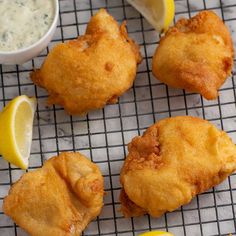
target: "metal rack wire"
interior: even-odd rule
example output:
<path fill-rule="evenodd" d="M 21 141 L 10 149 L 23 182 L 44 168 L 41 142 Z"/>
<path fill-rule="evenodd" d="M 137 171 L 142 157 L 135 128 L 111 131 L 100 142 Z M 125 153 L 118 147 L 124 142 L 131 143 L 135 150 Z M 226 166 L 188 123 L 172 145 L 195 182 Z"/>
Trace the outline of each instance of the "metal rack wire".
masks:
<path fill-rule="evenodd" d="M 168 231 L 180 236 L 185 235 L 192 236 L 205 235 L 227 235 L 231 233 L 236 236 L 236 175 L 232 175 L 222 184 L 198 196 L 188 205 L 183 207 L 172 213 L 168 213 L 159 219 L 154 219 L 148 216 L 125 220 L 119 211 L 119 171 L 127 152 L 126 147 L 131 138 L 142 133 L 146 128 L 161 118 L 179 115 L 191 115 L 198 116 L 211 121 L 220 128 L 225 129 L 236 143 L 236 107 L 235 74 L 232 75 L 221 89 L 218 100 L 208 102 L 198 95 L 179 90 L 171 89 L 153 78 L 151 71 L 151 61 L 154 50 L 160 38 L 140 14 L 135 11 L 128 3 L 123 0 L 60 0 L 60 13 L 59 22 L 56 34 L 48 48 L 32 61 L 22 66 L 0 66 L 0 108 L 17 95 L 24 94 L 36 96 L 38 100 L 38 104 L 35 121 L 31 160 L 29 171 L 40 167 L 46 159 L 62 151 L 79 151 L 86 155 L 99 165 L 104 174 L 106 191 L 104 208 L 100 216 L 89 225 L 83 235 L 137 235 L 142 232 L 157 229 Z M 124 95 L 120 98 L 118 104 L 107 106 L 101 110 L 89 113 L 87 117 L 67 116 L 61 108 L 56 106 L 49 108 L 45 106 L 47 95 L 45 91 L 33 85 L 29 78 L 29 73 L 35 67 L 39 67 L 50 49 L 55 43 L 68 40 L 84 33 L 85 28 L 91 16 L 101 7 L 106 8 L 118 21 L 127 20 L 129 34 L 140 44 L 144 60 L 140 66 L 134 86 Z M 236 0 L 176 0 L 176 19 L 182 16 L 189 17 L 201 10 L 208 9 L 216 11 L 230 28 L 235 42 L 236 18 Z M 0 206 L 12 183 L 16 181 L 24 172 L 17 168 L 0 159 Z M 0 207 L 0 236 L 27 235 L 5 215 L 4 215 Z"/>

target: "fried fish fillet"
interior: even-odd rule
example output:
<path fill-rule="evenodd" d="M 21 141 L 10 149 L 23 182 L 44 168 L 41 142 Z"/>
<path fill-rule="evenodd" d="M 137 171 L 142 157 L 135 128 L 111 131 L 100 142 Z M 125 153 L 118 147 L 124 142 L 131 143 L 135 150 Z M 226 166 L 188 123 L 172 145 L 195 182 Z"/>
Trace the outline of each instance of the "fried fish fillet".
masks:
<path fill-rule="evenodd" d="M 232 173 L 236 170 L 236 146 L 225 132 L 219 130 L 213 125 L 207 121 L 197 118 L 186 116 L 181 117 L 169 118 L 160 121 L 147 129 L 143 136 L 134 138 L 128 146 L 129 152 L 122 169 L 120 179 L 123 187 L 120 198 L 123 213 L 126 217 L 139 216 L 147 213 L 154 217 L 158 217 L 167 212 L 172 212 L 181 206 L 190 202 L 193 197 L 220 183 Z"/>
<path fill-rule="evenodd" d="M 220 18 L 213 11 L 202 11 L 194 17 L 188 20 L 186 19 L 180 19 L 175 26 L 169 29 L 165 36 L 161 39 L 160 44 L 157 48 L 153 58 L 153 73 L 156 78 L 168 85 L 176 88 L 180 88 L 199 93 L 207 99 L 213 99 L 217 98 L 219 89 L 231 73 L 233 62 L 234 52 L 232 40 L 229 31 Z"/>
<path fill-rule="evenodd" d="M 137 64 L 141 62 L 141 57 L 138 46 L 134 41 L 129 38 L 125 26 L 125 22 L 119 27 L 117 22 L 102 8 L 96 15 L 92 17 L 88 25 L 85 35 L 78 37 L 78 39 L 56 45 L 50 52 L 40 70 L 37 70 L 31 74 L 31 78 L 35 84 L 45 88 L 49 94 L 48 104 L 60 104 L 70 114 L 85 114 L 90 110 L 102 108 L 108 103 L 116 103 L 118 97 L 131 87 L 135 78 L 137 69 Z"/>
<path fill-rule="evenodd" d="M 80 235 L 90 221 L 100 214 L 103 203 L 103 178 L 98 167 L 79 153 L 61 153 L 58 157 L 54 157 L 48 160 L 41 169 L 24 174 L 11 188 L 8 195 L 4 200 L 3 205 L 3 209 L 4 213 L 12 218 L 17 224 L 28 232 L 31 236 L 76 236 Z"/>

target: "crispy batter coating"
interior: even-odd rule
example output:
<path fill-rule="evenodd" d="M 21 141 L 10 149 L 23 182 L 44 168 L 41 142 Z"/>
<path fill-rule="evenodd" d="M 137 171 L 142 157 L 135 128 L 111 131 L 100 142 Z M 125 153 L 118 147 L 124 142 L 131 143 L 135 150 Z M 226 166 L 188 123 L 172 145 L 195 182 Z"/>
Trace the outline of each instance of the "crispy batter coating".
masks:
<path fill-rule="evenodd" d="M 4 199 L 3 206 L 4 213 L 9 216 L 21 227 L 27 231 L 30 235 L 37 236 L 76 236 L 80 235 L 89 222 L 99 214 L 103 205 L 103 178 L 99 169 L 97 166 L 79 153 L 61 153 L 58 157 L 54 157 L 45 162 L 42 168 L 25 174 L 11 188 L 8 196 Z"/>
<path fill-rule="evenodd" d="M 194 17 L 188 20 L 186 19 L 180 19 L 174 27 L 170 28 L 164 37 L 162 38 L 153 58 L 153 73 L 156 78 L 170 86 L 177 88 L 181 88 L 190 91 L 199 93 L 207 99 L 215 99 L 218 95 L 218 90 L 222 85 L 230 74 L 232 69 L 234 52 L 232 40 L 229 31 L 220 18 L 213 11 L 202 11 Z"/>
<path fill-rule="evenodd" d="M 139 216 L 148 213 L 154 217 L 158 217 L 167 212 L 173 211 L 182 205 L 190 202 L 193 197 L 220 183 L 229 175 L 236 170 L 236 146 L 225 132 L 219 130 L 207 121 L 197 118 L 186 116 L 181 117 L 169 118 L 160 121 L 147 129 L 143 136 L 134 138 L 128 146 L 129 152 L 121 172 L 121 183 L 123 187 L 120 198 L 123 213 L 126 217 Z"/>
<path fill-rule="evenodd" d="M 78 39 L 56 45 L 50 52 L 40 70 L 37 70 L 31 74 L 31 78 L 35 84 L 45 88 L 49 94 L 48 104 L 58 104 L 64 107 L 69 114 L 86 114 L 88 111 L 104 107 L 108 103 L 116 103 L 118 97 L 131 87 L 135 78 L 137 69 L 137 64 L 141 62 L 141 57 L 138 46 L 128 36 L 125 26 L 125 22 L 119 27 L 117 22 L 102 8 L 96 15 L 92 17 L 84 36 L 77 37 Z"/>

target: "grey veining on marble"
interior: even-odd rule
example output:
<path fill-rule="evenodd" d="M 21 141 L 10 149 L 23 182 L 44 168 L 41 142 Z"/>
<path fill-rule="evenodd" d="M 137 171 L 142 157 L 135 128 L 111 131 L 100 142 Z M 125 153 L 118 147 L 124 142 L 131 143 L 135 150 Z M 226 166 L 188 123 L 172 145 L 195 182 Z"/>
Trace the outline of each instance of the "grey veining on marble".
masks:
<path fill-rule="evenodd" d="M 119 210 L 119 174 L 124 158 L 127 153 L 127 145 L 132 138 L 143 133 L 145 129 L 156 121 L 170 116 L 185 115 L 204 117 L 220 128 L 225 129 L 236 143 L 236 112 L 235 99 L 236 95 L 235 86 L 235 73 L 226 81 L 221 90 L 219 100 L 207 101 L 199 95 L 168 87 L 154 78 L 151 72 L 151 59 L 159 39 L 158 35 L 140 14 L 123 0 L 60 0 L 61 15 L 57 30 L 54 36 L 54 41 L 49 44 L 49 50 L 64 37 L 64 41 L 77 37 L 77 31 L 80 35 L 85 32 L 86 26 L 90 18 L 99 8 L 108 6 L 110 13 L 120 22 L 127 18 L 127 26 L 130 36 L 140 44 L 144 59 L 138 69 L 138 73 L 133 88 L 126 92 L 119 100 L 119 104 L 109 105 L 101 110 L 90 112 L 87 116 L 81 117 L 77 116 L 69 117 L 60 106 L 47 107 L 47 93 L 44 89 L 34 86 L 29 78 L 29 74 L 33 68 L 39 68 L 47 54 L 47 50 L 43 51 L 39 57 L 21 66 L 1 66 L 0 91 L 0 109 L 13 98 L 21 94 L 38 97 L 38 106 L 34 123 L 34 131 L 30 162 L 30 171 L 41 166 L 42 162 L 62 151 L 79 151 L 98 164 L 104 174 L 106 194 L 104 199 L 105 205 L 99 219 L 92 222 L 85 231 L 85 235 L 115 235 L 126 236 L 137 235 L 144 231 L 148 231 L 150 226 L 154 229 L 169 230 L 177 236 L 196 236 L 225 235 L 236 231 L 235 227 L 236 201 L 236 174 L 232 176 L 214 189 L 200 195 L 189 204 L 172 213 L 168 213 L 159 219 L 154 219 L 147 216 L 132 219 L 124 219 Z M 175 0 L 176 12 L 175 19 L 192 16 L 205 9 L 211 9 L 224 19 L 231 32 L 234 43 L 236 47 L 236 0 Z M 9 190 L 9 182 L 16 182 L 25 171 L 12 167 L 10 171 L 8 164 L 1 158 L 0 161 L 0 183 L 0 209 L 2 204 L 2 200 Z M 13 221 L 4 214 L 0 214 L 0 236 L 15 236 Z M 23 236 L 27 234 L 17 227 L 17 236 Z M 79 24 L 76 26 L 76 18 Z"/>

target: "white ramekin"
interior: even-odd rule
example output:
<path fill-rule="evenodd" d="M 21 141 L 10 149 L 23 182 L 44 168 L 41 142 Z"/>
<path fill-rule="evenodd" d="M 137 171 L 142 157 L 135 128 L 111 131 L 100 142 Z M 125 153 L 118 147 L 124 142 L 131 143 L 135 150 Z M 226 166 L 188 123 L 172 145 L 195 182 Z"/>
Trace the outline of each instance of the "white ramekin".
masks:
<path fill-rule="evenodd" d="M 52 0 L 54 1 L 55 9 L 54 18 L 52 23 L 49 29 L 45 35 L 43 37 L 33 44 L 25 48 L 14 51 L 6 52 L 0 51 L 0 64 L 11 65 L 18 64 L 22 64 L 26 62 L 39 55 L 41 51 L 42 51 L 47 47 L 53 36 L 55 32 L 57 25 L 58 18 L 59 12 L 59 4 L 58 0 Z"/>

